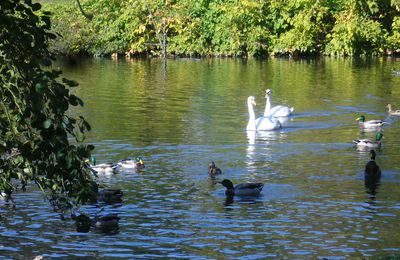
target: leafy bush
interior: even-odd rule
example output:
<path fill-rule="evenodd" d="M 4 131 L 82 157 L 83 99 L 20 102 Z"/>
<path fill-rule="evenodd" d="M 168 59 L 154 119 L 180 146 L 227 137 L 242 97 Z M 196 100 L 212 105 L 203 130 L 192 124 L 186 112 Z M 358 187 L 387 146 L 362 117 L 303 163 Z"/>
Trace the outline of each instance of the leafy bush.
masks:
<path fill-rule="evenodd" d="M 42 66 L 51 64 L 48 41 L 57 37 L 49 31 L 50 27 L 50 15 L 46 12 L 39 13 L 41 5 L 30 1 L 8 0 L 2 0 L 0 6 L 0 68 L 0 190 L 10 193 L 18 188 L 24 190 L 29 183 L 34 183 L 44 191 L 55 207 L 64 207 L 70 198 L 75 198 L 78 203 L 91 199 L 92 191 L 96 185 L 83 160 L 89 157 L 93 147 L 82 144 L 84 137 L 84 132 L 90 129 L 89 124 L 81 117 L 73 117 L 66 113 L 70 106 L 83 106 L 83 101 L 70 92 L 70 88 L 76 87 L 78 83 L 61 77 L 61 72 L 48 69 Z M 71 138 L 75 140 L 70 144 Z"/>

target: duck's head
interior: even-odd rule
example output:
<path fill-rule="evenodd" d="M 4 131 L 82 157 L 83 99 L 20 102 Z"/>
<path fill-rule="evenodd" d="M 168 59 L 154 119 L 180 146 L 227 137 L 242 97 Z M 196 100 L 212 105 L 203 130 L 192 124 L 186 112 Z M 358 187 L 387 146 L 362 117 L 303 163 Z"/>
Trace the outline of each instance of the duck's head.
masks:
<path fill-rule="evenodd" d="M 75 221 L 77 232 L 85 233 L 89 232 L 91 225 L 91 221 L 90 217 L 84 214 L 77 215 L 73 214 L 71 214 L 71 218 Z"/>
<path fill-rule="evenodd" d="M 145 166 L 144 162 L 141 156 L 137 156 L 135 159 L 135 160 L 137 163 L 139 167 L 144 168 Z"/>
<path fill-rule="evenodd" d="M 383 139 L 383 134 L 381 132 L 377 132 L 375 137 L 376 139 L 376 141 L 381 141 L 382 137 Z"/>
<path fill-rule="evenodd" d="M 362 115 L 356 119 L 356 121 L 363 122 L 365 122 L 365 117 L 366 116 Z"/>
<path fill-rule="evenodd" d="M 253 96 L 249 96 L 247 102 L 248 105 L 252 105 L 256 106 L 255 97 Z"/>
<path fill-rule="evenodd" d="M 91 156 L 89 160 L 89 158 L 85 159 L 85 161 L 84 162 L 88 164 L 90 163 L 95 166 L 96 164 L 96 157 L 95 156 Z"/>
<path fill-rule="evenodd" d="M 223 184 L 222 185 L 228 189 L 234 189 L 234 185 L 233 185 L 232 181 L 228 180 L 229 179 L 225 179 L 222 181 L 217 183 Z"/>
<path fill-rule="evenodd" d="M 269 97 L 271 95 L 272 91 L 271 89 L 267 89 L 266 92 L 265 98 Z"/>
<path fill-rule="evenodd" d="M 371 160 L 375 160 L 376 155 L 375 150 L 371 150 L 370 152 L 370 156 Z"/>
<path fill-rule="evenodd" d="M 214 169 L 216 166 L 214 161 L 212 161 L 209 165 L 210 170 L 211 169 Z"/>

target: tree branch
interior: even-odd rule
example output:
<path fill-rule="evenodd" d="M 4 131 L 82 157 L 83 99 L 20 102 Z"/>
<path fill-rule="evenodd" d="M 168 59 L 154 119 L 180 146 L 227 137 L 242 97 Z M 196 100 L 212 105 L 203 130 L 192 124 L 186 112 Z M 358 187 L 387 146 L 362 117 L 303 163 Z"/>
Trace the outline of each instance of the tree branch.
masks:
<path fill-rule="evenodd" d="M 84 17 L 85 16 L 88 20 L 92 20 L 93 18 L 93 14 L 86 14 L 83 9 L 81 5 L 79 0 L 76 0 L 80 11 Z"/>

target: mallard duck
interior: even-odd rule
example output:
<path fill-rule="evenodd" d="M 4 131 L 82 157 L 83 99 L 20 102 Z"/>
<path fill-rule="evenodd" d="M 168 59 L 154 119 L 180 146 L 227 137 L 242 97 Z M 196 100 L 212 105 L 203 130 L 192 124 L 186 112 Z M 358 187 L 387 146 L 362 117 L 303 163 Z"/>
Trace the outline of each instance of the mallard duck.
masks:
<path fill-rule="evenodd" d="M 370 161 L 366 164 L 365 169 L 365 178 L 369 178 L 378 179 L 381 177 L 381 170 L 379 166 L 377 164 L 375 160 L 376 154 L 374 150 L 371 150 L 370 153 Z"/>
<path fill-rule="evenodd" d="M 294 110 L 294 108 L 292 107 L 285 106 L 279 105 L 271 108 L 271 100 L 272 92 L 269 88 L 268 90 L 267 88 L 265 97 L 266 99 L 266 105 L 264 113 L 264 117 L 270 117 L 268 116 L 275 117 L 288 117 Z"/>
<path fill-rule="evenodd" d="M 359 121 L 359 126 L 362 128 L 377 128 L 381 127 L 385 124 L 387 124 L 388 123 L 381 120 L 371 120 L 365 121 L 365 117 L 366 116 L 362 115 L 355 120 L 358 121 Z"/>
<path fill-rule="evenodd" d="M 392 110 L 392 108 L 391 104 L 388 104 L 387 106 L 388 110 L 388 114 L 391 115 L 400 116 L 400 110 Z"/>
<path fill-rule="evenodd" d="M 263 183 L 245 183 L 239 184 L 235 186 L 233 185 L 232 181 L 228 180 L 229 179 L 225 179 L 222 181 L 218 183 L 222 184 L 226 189 L 225 194 L 228 196 L 258 196 L 262 190 L 264 185 Z"/>
<path fill-rule="evenodd" d="M 98 201 L 101 201 L 107 203 L 118 203 L 122 202 L 122 200 L 123 192 L 119 189 L 101 189 L 103 190 L 99 190 L 96 195 Z"/>
<path fill-rule="evenodd" d="M 250 96 L 247 100 L 248 109 L 249 115 L 249 120 L 247 125 L 246 130 L 251 131 L 268 131 L 278 129 L 281 127 L 281 123 L 276 119 L 268 117 L 260 117 L 256 119 L 254 110 L 253 106 L 255 106 L 256 105 L 254 96 Z"/>
<path fill-rule="evenodd" d="M 214 161 L 212 161 L 209 166 L 208 168 L 208 172 L 210 176 L 214 176 L 217 175 L 222 174 L 222 173 L 221 169 L 216 166 Z"/>
<path fill-rule="evenodd" d="M 393 67 L 392 70 L 392 74 L 398 76 L 400 75 L 400 71 L 399 70 L 395 70 L 397 69 Z"/>
<path fill-rule="evenodd" d="M 10 201 L 8 200 L 12 199 L 11 194 L 12 193 L 1 191 L 0 194 L 0 199 L 6 201 Z"/>
<path fill-rule="evenodd" d="M 375 142 L 370 139 L 357 139 L 353 140 L 353 144 L 354 143 L 358 146 L 356 147 L 369 148 L 377 148 L 381 147 L 381 139 L 383 138 L 383 134 L 381 132 L 377 132 L 375 138 Z"/>
<path fill-rule="evenodd" d="M 97 174 L 104 174 L 106 175 L 113 174 L 115 169 L 117 168 L 117 165 L 113 163 L 105 163 L 97 164 L 96 158 L 95 157 L 91 157 L 91 160 L 86 160 L 87 163 L 89 163 L 89 167 L 91 170 L 93 172 Z"/>
<path fill-rule="evenodd" d="M 75 221 L 77 232 L 85 233 L 89 232 L 92 225 L 92 221 L 89 216 L 88 216 L 84 214 L 74 215 L 76 214 L 71 214 L 71 218 Z"/>
<path fill-rule="evenodd" d="M 134 160 L 132 159 L 127 159 L 121 160 L 117 162 L 117 166 L 120 168 L 127 169 L 140 169 L 145 168 L 145 165 L 143 160 L 141 156 L 137 156 Z"/>
<path fill-rule="evenodd" d="M 376 164 L 375 158 L 376 154 L 374 150 L 370 150 L 370 161 L 366 164 L 365 168 L 364 177 L 364 185 L 366 189 L 367 193 L 371 194 L 372 196 L 376 196 L 377 189 L 380 183 L 381 174 L 381 170 L 377 163 Z"/>
<path fill-rule="evenodd" d="M 104 231 L 108 231 L 117 229 L 119 225 L 119 219 L 120 219 L 117 214 L 107 214 L 109 215 L 97 216 L 92 220 L 93 225 L 97 228 L 101 229 Z"/>
<path fill-rule="evenodd" d="M 100 231 L 107 232 L 113 232 L 118 229 L 119 225 L 119 219 L 120 219 L 117 214 L 111 214 L 100 216 L 95 216 L 94 218 L 90 218 L 88 215 L 84 214 L 77 215 L 73 214 L 71 214 L 71 218 L 76 221 L 75 222 L 77 227 L 77 231 L 80 232 L 89 232 L 90 228 L 93 227 L 99 229 Z"/>

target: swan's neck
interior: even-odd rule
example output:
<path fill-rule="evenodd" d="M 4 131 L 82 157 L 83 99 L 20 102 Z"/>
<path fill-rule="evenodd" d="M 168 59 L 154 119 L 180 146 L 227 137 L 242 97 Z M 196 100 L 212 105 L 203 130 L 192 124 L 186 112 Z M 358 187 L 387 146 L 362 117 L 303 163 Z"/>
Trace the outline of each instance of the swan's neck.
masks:
<path fill-rule="evenodd" d="M 255 117 L 255 113 L 253 107 L 254 106 L 250 103 L 248 103 L 248 105 L 249 119 L 248 124 L 246 129 L 249 130 L 256 130 Z"/>
<path fill-rule="evenodd" d="M 393 111 L 392 110 L 391 105 L 386 106 L 388 107 L 388 111 L 389 113 Z"/>
<path fill-rule="evenodd" d="M 271 105 L 270 96 L 267 96 L 266 99 L 266 105 L 265 109 L 264 114 L 265 117 L 270 115 L 270 111 Z"/>

